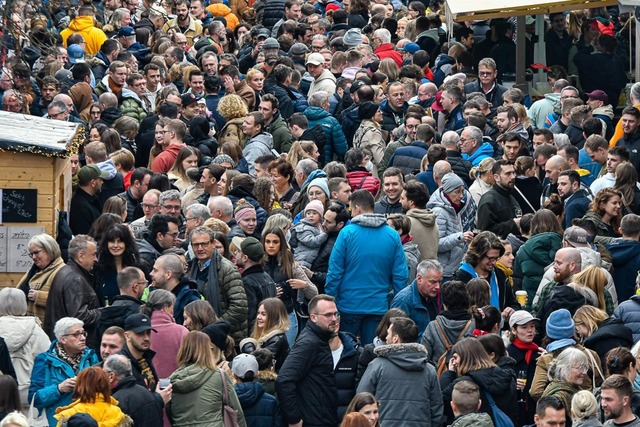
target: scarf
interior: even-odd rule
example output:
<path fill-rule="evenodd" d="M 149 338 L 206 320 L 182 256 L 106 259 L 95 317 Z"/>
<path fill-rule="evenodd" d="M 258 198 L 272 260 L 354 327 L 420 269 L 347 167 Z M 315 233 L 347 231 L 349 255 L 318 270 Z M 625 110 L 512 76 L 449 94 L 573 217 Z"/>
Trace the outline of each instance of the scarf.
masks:
<path fill-rule="evenodd" d="M 553 352 L 559 349 L 577 344 L 575 340 L 568 338 L 570 339 L 560 339 L 549 344 L 547 346 L 546 350 L 549 352 Z"/>
<path fill-rule="evenodd" d="M 457 204 L 453 202 L 450 198 L 446 193 L 442 192 L 442 193 L 446 199 L 451 205 L 456 213 L 456 214 L 460 213 L 460 212 L 464 206 L 464 205 L 462 202 Z"/>
<path fill-rule="evenodd" d="M 511 268 L 507 267 L 499 261 L 496 262 L 496 267 L 500 268 L 505 274 L 506 277 L 511 287 L 513 288 L 514 284 L 513 279 L 513 271 Z"/>
<path fill-rule="evenodd" d="M 520 338 L 514 338 L 513 345 L 517 348 L 521 350 L 526 351 L 525 356 L 525 360 L 528 366 L 530 364 L 533 353 L 539 351 L 539 347 L 534 343 L 525 343 L 518 339 Z"/>
<path fill-rule="evenodd" d="M 403 246 L 404 244 L 412 241 L 413 239 L 411 235 L 409 234 L 405 234 L 407 235 L 401 236 L 401 242 Z"/>
<path fill-rule="evenodd" d="M 499 295 L 499 290 L 497 282 L 496 274 L 492 270 L 489 280 L 491 293 L 490 298 L 490 304 L 499 310 L 500 310 Z M 473 267 L 469 264 L 462 261 L 460 269 L 470 274 L 474 279 L 479 277 L 477 273 Z"/>
<path fill-rule="evenodd" d="M 82 359 L 83 353 L 80 353 L 73 357 L 66 353 L 59 341 L 56 345 L 56 349 L 60 358 L 65 362 L 70 365 L 74 372 L 77 374 L 80 363 Z"/>

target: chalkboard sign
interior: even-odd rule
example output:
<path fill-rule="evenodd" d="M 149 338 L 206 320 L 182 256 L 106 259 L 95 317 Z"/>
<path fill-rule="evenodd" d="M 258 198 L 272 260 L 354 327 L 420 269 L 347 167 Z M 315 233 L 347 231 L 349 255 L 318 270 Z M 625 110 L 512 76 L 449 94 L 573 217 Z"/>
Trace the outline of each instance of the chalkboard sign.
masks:
<path fill-rule="evenodd" d="M 0 189 L 1 200 L 0 223 L 37 223 L 37 189 Z"/>

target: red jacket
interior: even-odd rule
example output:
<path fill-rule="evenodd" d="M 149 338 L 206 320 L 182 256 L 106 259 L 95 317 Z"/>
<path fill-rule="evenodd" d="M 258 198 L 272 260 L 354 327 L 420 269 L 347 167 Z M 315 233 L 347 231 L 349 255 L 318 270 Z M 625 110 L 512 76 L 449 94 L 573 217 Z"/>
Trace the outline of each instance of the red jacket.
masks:
<path fill-rule="evenodd" d="M 156 157 L 153 162 L 152 166 L 152 170 L 156 173 L 166 173 L 173 167 L 179 152 L 186 144 L 182 143 L 180 144 L 171 144 Z"/>
<path fill-rule="evenodd" d="M 381 60 L 388 58 L 390 58 L 394 60 L 400 69 L 402 66 L 403 59 L 400 52 L 394 50 L 393 46 L 389 43 L 381 44 L 376 50 L 375 48 L 374 54 Z"/>
<path fill-rule="evenodd" d="M 360 189 L 364 189 L 368 191 L 375 197 L 380 189 L 380 180 L 374 177 L 370 172 L 366 171 L 353 171 L 347 173 L 347 178 L 353 192 Z"/>

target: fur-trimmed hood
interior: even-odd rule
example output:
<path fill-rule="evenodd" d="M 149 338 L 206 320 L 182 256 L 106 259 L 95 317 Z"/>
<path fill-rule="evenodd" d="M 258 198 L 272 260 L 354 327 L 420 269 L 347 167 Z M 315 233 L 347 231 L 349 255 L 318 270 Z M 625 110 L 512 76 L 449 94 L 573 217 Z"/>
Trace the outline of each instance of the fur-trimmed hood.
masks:
<path fill-rule="evenodd" d="M 403 343 L 401 344 L 397 344 L 383 345 L 375 348 L 374 351 L 378 357 L 387 359 L 392 363 L 404 370 L 411 371 L 420 371 L 424 370 L 428 361 L 428 354 L 427 350 L 422 344 L 414 343 Z"/>

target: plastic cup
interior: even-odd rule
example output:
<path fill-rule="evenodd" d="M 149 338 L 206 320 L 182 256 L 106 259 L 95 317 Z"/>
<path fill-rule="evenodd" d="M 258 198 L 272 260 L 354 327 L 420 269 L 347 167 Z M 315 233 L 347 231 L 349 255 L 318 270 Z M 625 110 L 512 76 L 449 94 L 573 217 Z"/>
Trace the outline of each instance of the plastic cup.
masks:
<path fill-rule="evenodd" d="M 524 307 L 526 305 L 527 299 L 527 292 L 523 290 L 520 290 L 515 292 L 516 299 L 520 305 Z"/>

